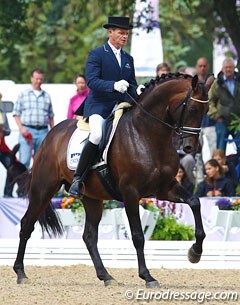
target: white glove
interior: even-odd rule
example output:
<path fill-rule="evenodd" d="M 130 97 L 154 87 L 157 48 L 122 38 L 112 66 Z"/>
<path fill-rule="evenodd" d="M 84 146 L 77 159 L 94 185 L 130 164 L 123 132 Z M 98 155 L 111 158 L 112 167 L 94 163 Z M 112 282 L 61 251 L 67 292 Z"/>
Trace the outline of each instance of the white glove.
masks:
<path fill-rule="evenodd" d="M 137 87 L 136 91 L 139 96 L 143 91 L 142 89 L 145 89 L 145 86 L 142 84 L 141 84 Z"/>
<path fill-rule="evenodd" d="M 129 83 L 128 82 L 124 80 L 120 80 L 120 81 L 114 83 L 114 89 L 119 92 L 121 93 L 125 93 L 127 90 L 129 86 Z"/>

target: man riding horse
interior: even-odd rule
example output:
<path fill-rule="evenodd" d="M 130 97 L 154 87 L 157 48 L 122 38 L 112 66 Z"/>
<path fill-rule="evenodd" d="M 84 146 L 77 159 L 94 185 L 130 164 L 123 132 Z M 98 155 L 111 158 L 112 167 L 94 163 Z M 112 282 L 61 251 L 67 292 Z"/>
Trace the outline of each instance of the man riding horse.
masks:
<path fill-rule="evenodd" d="M 129 30 L 133 27 L 129 22 L 129 17 L 108 17 L 108 23 L 102 26 L 108 30 L 108 40 L 106 44 L 95 49 L 90 52 L 86 64 L 86 72 L 87 84 L 90 89 L 90 92 L 84 103 L 83 116 L 89 118 L 90 135 L 82 151 L 77 168 L 74 174 L 74 179 L 69 191 L 70 195 L 74 197 L 80 197 L 80 189 L 81 185 L 97 155 L 98 147 L 102 137 L 102 128 L 105 120 L 110 114 L 118 101 L 127 101 L 130 99 L 126 94 L 127 90 L 132 96 L 136 96 L 137 83 L 135 77 L 133 58 L 121 48 L 127 44 Z"/>

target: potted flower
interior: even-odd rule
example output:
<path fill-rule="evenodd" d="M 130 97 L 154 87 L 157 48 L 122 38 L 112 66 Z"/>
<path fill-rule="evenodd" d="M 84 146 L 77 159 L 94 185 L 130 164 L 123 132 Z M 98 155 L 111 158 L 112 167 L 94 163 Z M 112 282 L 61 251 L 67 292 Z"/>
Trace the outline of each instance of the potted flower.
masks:
<path fill-rule="evenodd" d="M 240 209 L 240 198 L 235 199 L 225 198 L 220 198 L 216 203 L 216 207 L 217 205 L 220 210 L 226 210 L 239 211 Z"/>

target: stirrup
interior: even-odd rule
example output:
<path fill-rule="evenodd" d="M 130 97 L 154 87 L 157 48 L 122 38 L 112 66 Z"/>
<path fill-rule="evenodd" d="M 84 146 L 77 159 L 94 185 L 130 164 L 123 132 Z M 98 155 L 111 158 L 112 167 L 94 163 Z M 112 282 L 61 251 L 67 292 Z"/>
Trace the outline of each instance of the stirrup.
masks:
<path fill-rule="evenodd" d="M 84 197 L 85 185 L 83 181 L 81 183 L 81 179 L 75 179 L 77 180 L 73 180 L 73 181 L 68 192 L 70 196 L 73 196 L 71 197 L 82 199 Z M 78 184 L 77 187 L 77 191 L 71 192 L 72 187 L 75 187 L 76 184 Z M 80 192 L 80 186 L 81 184 L 81 189 L 84 191 Z"/>

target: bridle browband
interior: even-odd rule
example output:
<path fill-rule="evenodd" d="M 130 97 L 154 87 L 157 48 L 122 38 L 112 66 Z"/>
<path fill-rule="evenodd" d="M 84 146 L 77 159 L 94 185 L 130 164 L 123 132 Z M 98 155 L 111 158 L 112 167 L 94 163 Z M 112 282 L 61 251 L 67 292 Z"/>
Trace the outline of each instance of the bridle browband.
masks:
<path fill-rule="evenodd" d="M 192 100 L 199 103 L 207 103 L 210 101 L 208 100 L 201 100 L 191 97 L 191 94 L 193 90 L 191 85 L 186 95 L 182 101 L 179 104 L 175 110 L 176 111 L 179 107 L 183 106 L 178 126 L 174 126 L 162 120 L 144 109 L 144 107 L 140 104 L 127 92 L 126 93 L 129 97 L 136 105 L 142 111 L 148 116 L 156 121 L 161 123 L 175 131 L 178 135 L 182 136 L 184 133 L 189 134 L 197 135 L 201 132 L 201 128 L 197 128 L 185 126 L 183 126 L 184 117 L 185 109 L 186 111 L 187 101 Z"/>

